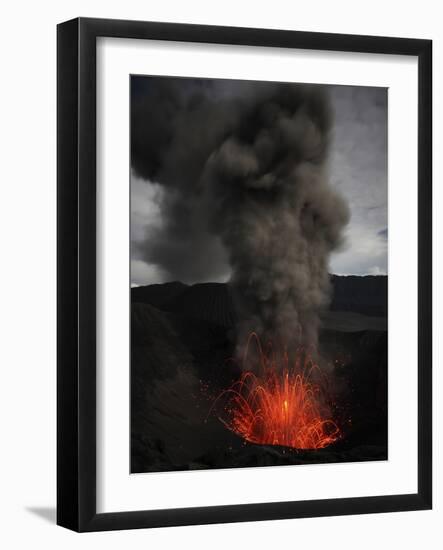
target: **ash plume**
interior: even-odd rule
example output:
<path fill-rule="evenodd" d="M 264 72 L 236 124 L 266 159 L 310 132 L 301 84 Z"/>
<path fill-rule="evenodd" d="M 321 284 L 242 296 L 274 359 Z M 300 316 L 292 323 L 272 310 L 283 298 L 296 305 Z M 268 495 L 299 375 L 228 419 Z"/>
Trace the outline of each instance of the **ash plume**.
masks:
<path fill-rule="evenodd" d="M 255 331 L 263 341 L 271 341 L 282 349 L 303 344 L 316 347 L 320 312 L 328 306 L 330 291 L 328 263 L 330 253 L 341 244 L 343 228 L 349 219 L 349 210 L 344 200 L 329 186 L 327 160 L 332 119 L 325 87 L 291 84 L 222 82 L 172 79 L 155 79 L 139 98 L 133 93 L 131 140 L 132 168 L 139 176 L 163 186 L 165 191 L 161 207 L 165 221 L 158 247 L 150 246 L 145 258 L 168 269 L 168 262 L 173 256 L 167 245 L 182 240 L 190 254 L 187 262 L 193 263 L 192 254 L 205 258 L 211 244 L 210 233 L 223 245 L 216 249 L 227 255 L 231 269 L 230 285 L 238 317 L 237 340 L 240 350 L 250 332 Z M 194 242 L 202 244 L 200 250 L 191 250 Z"/>

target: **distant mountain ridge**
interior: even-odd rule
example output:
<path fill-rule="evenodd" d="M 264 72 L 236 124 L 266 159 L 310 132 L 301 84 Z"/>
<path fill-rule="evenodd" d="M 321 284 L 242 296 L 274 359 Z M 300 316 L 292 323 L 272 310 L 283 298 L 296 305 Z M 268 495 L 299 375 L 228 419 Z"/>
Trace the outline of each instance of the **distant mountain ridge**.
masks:
<path fill-rule="evenodd" d="M 224 327 L 232 326 L 235 321 L 234 307 L 228 285 L 224 283 L 201 283 L 190 285 L 175 281 L 167 283 L 135 287 L 131 288 L 131 299 L 133 303 L 144 303 L 149 304 L 163 311 L 178 314 L 184 314 L 188 317 L 212 322 Z M 331 280 L 333 291 L 330 310 L 358 313 L 369 316 L 387 317 L 387 276 L 340 276 L 332 275 Z"/>
<path fill-rule="evenodd" d="M 331 280 L 333 288 L 333 294 L 330 309 L 333 311 L 350 311 L 370 316 L 387 317 L 388 301 L 388 278 L 386 275 L 348 276 L 331 275 Z"/>

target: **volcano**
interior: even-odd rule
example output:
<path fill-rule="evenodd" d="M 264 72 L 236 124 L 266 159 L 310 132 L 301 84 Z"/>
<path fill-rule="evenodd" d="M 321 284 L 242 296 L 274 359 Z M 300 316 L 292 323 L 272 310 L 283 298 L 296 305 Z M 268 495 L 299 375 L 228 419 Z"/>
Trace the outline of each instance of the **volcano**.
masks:
<path fill-rule="evenodd" d="M 177 282 L 131 288 L 131 472 L 163 471 L 378 460 L 387 460 L 387 276 L 348 277 L 333 276 L 332 283 L 334 291 L 330 310 L 323 315 L 319 341 L 320 352 L 327 362 L 327 375 L 333 379 L 335 395 L 330 399 L 333 410 L 333 428 L 329 427 L 327 434 L 339 429 L 340 435 L 315 449 L 291 447 L 284 438 L 267 443 L 228 428 L 213 411 L 215 401 L 242 378 L 244 372 L 238 363 L 230 359 L 234 353 L 235 313 L 228 285 L 220 283 L 208 283 L 189 285 Z"/>

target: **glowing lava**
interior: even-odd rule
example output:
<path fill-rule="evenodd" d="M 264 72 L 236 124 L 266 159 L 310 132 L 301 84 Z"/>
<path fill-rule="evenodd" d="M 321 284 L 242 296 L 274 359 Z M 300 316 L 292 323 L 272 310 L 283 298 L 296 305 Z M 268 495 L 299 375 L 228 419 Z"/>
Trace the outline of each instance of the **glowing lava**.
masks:
<path fill-rule="evenodd" d="M 261 371 L 255 374 L 250 370 L 244 372 L 240 379 L 218 396 L 213 406 L 220 421 L 230 430 L 249 442 L 259 444 L 281 445 L 297 449 L 318 449 L 326 447 L 340 438 L 340 430 L 332 418 L 326 392 L 326 379 L 318 366 L 304 349 L 296 351 L 294 363 L 290 367 L 288 354 L 284 352 L 282 361 L 278 361 L 274 352 L 265 353 L 257 336 L 253 333 L 248 340 L 243 364 L 247 364 L 251 338 L 257 343 L 258 363 L 254 371 Z"/>

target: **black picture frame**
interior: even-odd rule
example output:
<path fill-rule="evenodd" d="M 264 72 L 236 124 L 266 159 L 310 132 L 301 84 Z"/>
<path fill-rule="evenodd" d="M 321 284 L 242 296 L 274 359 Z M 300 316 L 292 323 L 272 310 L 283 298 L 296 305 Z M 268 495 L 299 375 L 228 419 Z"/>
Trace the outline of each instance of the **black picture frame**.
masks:
<path fill-rule="evenodd" d="M 58 266 L 57 441 L 57 524 L 79 532 L 137 528 L 327 516 L 431 509 L 432 505 L 432 210 L 432 46 L 431 40 L 333 34 L 149 22 L 80 18 L 58 24 L 57 96 Z M 414 494 L 236 505 L 110 513 L 96 513 L 96 179 L 96 41 L 97 37 L 109 37 L 287 48 L 416 56 L 418 60 L 418 276 L 418 492 Z"/>

